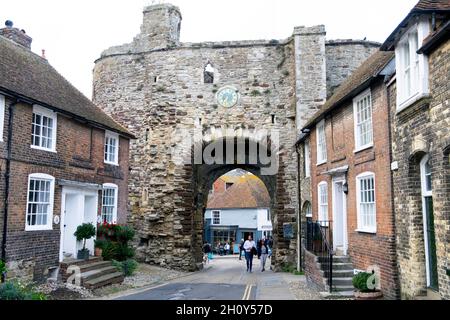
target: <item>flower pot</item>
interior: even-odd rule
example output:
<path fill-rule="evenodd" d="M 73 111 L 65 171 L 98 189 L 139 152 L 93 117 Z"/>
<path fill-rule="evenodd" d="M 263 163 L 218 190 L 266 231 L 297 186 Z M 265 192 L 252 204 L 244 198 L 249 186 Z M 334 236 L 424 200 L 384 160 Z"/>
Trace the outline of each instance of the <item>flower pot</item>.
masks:
<path fill-rule="evenodd" d="M 89 250 L 87 249 L 82 250 L 84 249 L 80 250 L 79 250 L 77 254 L 77 259 L 80 260 L 89 260 Z"/>
<path fill-rule="evenodd" d="M 102 248 L 95 248 L 95 256 L 97 257 L 101 257 L 102 255 Z"/>
<path fill-rule="evenodd" d="M 383 293 L 381 291 L 369 292 L 365 292 L 357 291 L 358 290 L 354 291 L 354 295 L 357 300 L 377 300 L 382 298 L 383 297 Z"/>

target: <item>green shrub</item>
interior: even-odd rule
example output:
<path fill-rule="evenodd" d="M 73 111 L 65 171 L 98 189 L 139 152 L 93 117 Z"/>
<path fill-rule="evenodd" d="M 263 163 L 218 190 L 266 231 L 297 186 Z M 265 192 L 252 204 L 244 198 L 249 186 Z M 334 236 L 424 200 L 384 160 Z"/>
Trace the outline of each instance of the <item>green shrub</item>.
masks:
<path fill-rule="evenodd" d="M 0 300 L 47 300 L 47 296 L 44 294 L 35 290 L 32 286 L 27 286 L 23 285 L 16 281 L 8 281 L 0 285 Z"/>
<path fill-rule="evenodd" d="M 134 249 L 127 244 L 118 242 L 107 241 L 105 245 L 102 250 L 102 255 L 103 259 L 109 261 L 113 260 L 122 261 L 120 262 L 125 261 L 134 257 L 135 253 Z"/>
<path fill-rule="evenodd" d="M 369 279 L 372 275 L 371 273 L 363 272 L 361 272 L 354 276 L 352 280 L 353 286 L 358 290 L 362 292 L 373 292 L 376 290 L 374 289 L 369 289 L 367 285 L 369 281 Z M 374 286 L 375 288 L 375 284 L 374 282 Z"/>
<path fill-rule="evenodd" d="M 117 239 L 119 242 L 126 243 L 133 240 L 135 233 L 134 229 L 128 226 L 119 226 L 119 227 L 116 232 Z"/>
<path fill-rule="evenodd" d="M 7 272 L 6 263 L 4 261 L 0 260 L 0 275 L 6 272 Z"/>
<path fill-rule="evenodd" d="M 133 275 L 138 266 L 138 264 L 135 260 L 131 259 L 128 259 L 122 262 L 114 260 L 112 261 L 114 266 L 120 270 L 124 275 L 124 276 L 128 277 Z"/>
<path fill-rule="evenodd" d="M 94 244 L 95 248 L 104 249 L 105 246 L 107 245 L 108 241 L 104 239 L 96 239 L 94 242 Z"/>
<path fill-rule="evenodd" d="M 90 239 L 96 235 L 96 230 L 95 226 L 91 223 L 85 223 L 79 226 L 78 226 L 76 231 L 74 234 L 75 238 L 76 236 L 77 241 L 83 241 L 83 249 L 81 250 L 85 250 L 86 240 Z"/>
<path fill-rule="evenodd" d="M 106 242 L 103 248 L 102 249 L 102 256 L 104 260 L 109 261 L 110 261 L 117 257 L 118 248 L 117 247 L 116 242 L 106 241 Z"/>

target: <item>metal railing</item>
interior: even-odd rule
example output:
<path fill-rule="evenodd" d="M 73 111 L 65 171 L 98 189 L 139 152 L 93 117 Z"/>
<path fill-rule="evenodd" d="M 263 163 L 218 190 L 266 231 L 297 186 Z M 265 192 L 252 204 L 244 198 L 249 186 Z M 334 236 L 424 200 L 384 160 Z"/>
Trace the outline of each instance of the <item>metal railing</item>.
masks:
<path fill-rule="evenodd" d="M 330 293 L 332 292 L 333 285 L 333 246 L 332 221 L 307 221 L 307 231 L 306 244 L 307 250 L 313 253 L 318 257 L 324 273 Z"/>

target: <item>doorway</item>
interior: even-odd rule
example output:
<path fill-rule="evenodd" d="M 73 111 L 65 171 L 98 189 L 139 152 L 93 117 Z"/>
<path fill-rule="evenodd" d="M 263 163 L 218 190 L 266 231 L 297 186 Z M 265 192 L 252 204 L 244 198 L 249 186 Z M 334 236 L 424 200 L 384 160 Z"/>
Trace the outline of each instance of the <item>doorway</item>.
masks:
<path fill-rule="evenodd" d="M 61 225 L 60 262 L 65 259 L 76 258 L 78 250 L 82 249 L 82 242 L 77 242 L 74 234 L 78 226 L 84 223 L 92 223 L 96 227 L 97 219 L 98 192 L 66 187 L 63 187 L 61 207 L 61 218 L 62 216 Z M 86 248 L 90 250 L 91 255 L 94 251 L 94 239 L 90 239 L 86 241 Z"/>
<path fill-rule="evenodd" d="M 438 280 L 437 264 L 436 243 L 434 221 L 433 199 L 432 188 L 432 180 L 429 156 L 425 156 L 420 163 L 422 198 L 423 220 L 425 248 L 427 287 L 435 291 L 439 291 Z"/>
<path fill-rule="evenodd" d="M 344 189 L 345 180 L 334 180 L 333 183 L 333 248 L 337 254 L 347 255 L 348 244 L 347 243 L 347 223 L 346 200 L 346 195 Z"/>

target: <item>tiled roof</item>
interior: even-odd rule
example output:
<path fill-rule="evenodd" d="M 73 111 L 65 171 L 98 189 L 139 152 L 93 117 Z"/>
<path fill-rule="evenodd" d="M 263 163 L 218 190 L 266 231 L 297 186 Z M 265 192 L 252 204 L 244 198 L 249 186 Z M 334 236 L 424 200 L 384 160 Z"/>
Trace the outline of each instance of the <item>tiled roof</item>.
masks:
<path fill-rule="evenodd" d="M 363 86 L 366 85 L 376 77 L 379 73 L 394 57 L 394 52 L 385 52 L 377 51 L 364 62 L 363 62 L 361 66 L 353 72 L 353 74 L 342 83 L 335 92 L 326 102 L 321 108 L 306 124 L 303 129 L 308 129 L 321 120 L 323 116 L 342 103 L 358 94 L 364 89 Z"/>
<path fill-rule="evenodd" d="M 94 104 L 63 77 L 44 59 L 25 48 L 4 37 L 0 36 L 0 90 L 10 94 L 65 114 L 76 118 L 91 125 L 118 132 L 129 137 L 134 137 L 128 130 L 115 121 Z"/>
<path fill-rule="evenodd" d="M 401 23 L 397 27 L 387 39 L 381 47 L 381 50 L 385 51 L 389 51 L 394 50 L 395 44 L 397 40 L 402 33 L 403 30 L 407 27 L 410 20 L 413 16 L 434 12 L 442 13 L 446 14 L 450 14 L 450 0 L 420 0 Z"/>
<path fill-rule="evenodd" d="M 264 184 L 260 179 L 253 175 L 247 174 L 237 181 L 235 180 L 235 184 L 223 193 L 215 193 L 209 198 L 207 208 L 210 209 L 243 208 L 265 208 L 270 207 L 270 196 Z"/>

